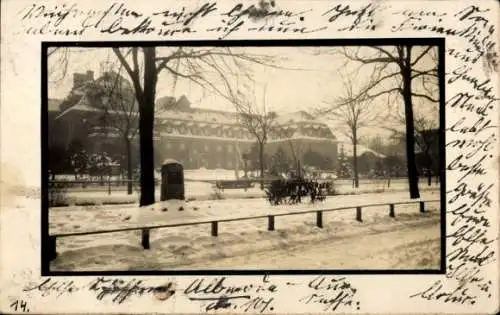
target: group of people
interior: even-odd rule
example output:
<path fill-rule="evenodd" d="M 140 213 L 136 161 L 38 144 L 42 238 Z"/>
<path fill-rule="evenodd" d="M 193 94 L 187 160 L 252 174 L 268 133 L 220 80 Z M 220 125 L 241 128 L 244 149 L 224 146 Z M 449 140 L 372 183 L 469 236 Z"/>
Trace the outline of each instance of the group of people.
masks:
<path fill-rule="evenodd" d="M 272 205 L 287 204 L 294 204 L 301 203 L 303 198 L 309 196 L 311 203 L 318 201 L 322 201 L 326 199 L 326 195 L 331 189 L 329 182 L 321 183 L 313 180 L 297 179 L 283 180 L 274 180 L 265 190 L 268 200 Z"/>

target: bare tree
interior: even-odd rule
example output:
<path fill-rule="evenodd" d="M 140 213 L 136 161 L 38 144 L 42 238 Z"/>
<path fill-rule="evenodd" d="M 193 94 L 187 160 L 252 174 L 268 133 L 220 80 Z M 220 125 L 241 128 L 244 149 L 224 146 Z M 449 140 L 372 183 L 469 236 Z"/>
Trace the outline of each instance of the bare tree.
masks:
<path fill-rule="evenodd" d="M 126 47 L 111 49 L 130 78 L 138 106 L 139 116 L 140 174 L 140 184 L 141 188 L 140 201 L 140 207 L 155 203 L 154 157 L 153 136 L 156 90 L 159 74 L 164 70 L 172 74 L 174 83 L 179 79 L 185 79 L 211 92 L 223 97 L 231 102 L 236 94 L 234 90 L 234 82 L 241 77 L 251 80 L 252 76 L 249 64 L 259 64 L 265 66 L 273 66 L 274 57 L 248 53 L 244 51 L 235 51 L 228 47 Z M 74 50 L 67 48 L 52 48 L 47 51 L 48 58 L 59 58 L 53 64 L 62 68 L 60 78 L 65 77 L 69 61 L 69 54 Z"/>
<path fill-rule="evenodd" d="M 391 94 L 402 98 L 404 106 L 406 133 L 406 151 L 410 198 L 419 198 L 418 177 L 415 159 L 414 144 L 415 143 L 413 102 L 413 98 L 422 98 L 434 102 L 439 102 L 439 97 L 427 89 L 429 81 L 437 82 L 438 73 L 437 69 L 436 46 L 423 46 L 406 45 L 402 46 L 392 46 L 388 47 L 376 46 L 349 48 L 343 47 L 339 53 L 348 60 L 360 64 L 356 71 L 364 73 L 371 70 L 371 80 L 365 89 L 359 93 L 357 97 L 373 99 L 386 95 L 389 103 L 391 103 Z M 423 87 L 419 89 L 414 84 L 421 80 Z M 365 69 L 366 65 L 372 68 Z"/>
<path fill-rule="evenodd" d="M 355 85 L 351 76 L 340 73 L 339 74 L 343 84 L 342 94 L 329 101 L 325 101 L 326 106 L 318 111 L 322 117 L 328 116 L 338 123 L 339 127 L 343 129 L 345 136 L 349 138 L 353 147 L 353 170 L 354 176 L 353 180 L 355 189 L 359 187 L 359 180 L 358 163 L 357 148 L 359 141 L 359 130 L 376 123 L 379 117 L 379 113 L 374 110 L 373 105 L 372 98 L 362 97 L 358 97 L 359 93 L 355 88 Z"/>
<path fill-rule="evenodd" d="M 426 166 L 427 172 L 428 184 L 430 187 L 432 180 L 432 176 L 433 172 L 436 172 L 436 179 L 439 179 L 439 174 L 435 171 L 439 168 L 438 162 L 436 159 L 436 155 L 435 148 L 437 148 L 439 144 L 439 139 L 437 129 L 438 128 L 433 120 L 426 119 L 426 117 L 421 117 L 415 120 L 415 129 L 416 133 L 415 137 L 417 145 L 424 157 L 424 162 Z"/>
<path fill-rule="evenodd" d="M 421 110 L 416 111 L 414 117 L 414 128 L 415 146 L 421 153 L 423 155 L 425 167 L 427 168 L 428 184 L 430 187 L 432 180 L 432 171 L 435 171 L 438 167 L 438 161 L 436 161 L 436 155 L 434 151 L 437 148 L 439 139 L 437 131 L 439 127 L 439 108 L 437 104 L 433 104 L 425 100 L 418 99 L 420 100 L 414 100 L 414 104 Z M 392 128 L 388 128 L 393 134 L 393 138 L 404 139 L 406 135 L 400 130 Z M 395 112 L 394 119 L 401 124 L 405 124 L 405 117 L 403 113 L 399 112 Z M 430 86 L 425 88 L 430 90 Z M 438 173 L 436 178 L 439 178 Z"/>
<path fill-rule="evenodd" d="M 242 126 L 255 138 L 258 145 L 259 153 L 260 179 L 260 188 L 264 190 L 264 164 L 265 166 L 264 156 L 265 146 L 269 138 L 269 135 L 275 123 L 276 115 L 274 112 L 268 111 L 266 98 L 267 86 L 265 86 L 264 89 L 262 101 L 260 106 L 256 98 L 255 89 L 249 93 L 254 95 L 253 101 L 251 100 L 249 95 L 239 91 L 232 95 L 232 102 L 239 115 L 239 119 Z"/>
<path fill-rule="evenodd" d="M 139 108 L 139 125 L 141 164 L 141 190 L 140 205 L 144 206 L 154 203 L 155 199 L 154 192 L 154 162 L 153 135 L 156 89 L 158 76 L 162 70 L 166 70 L 176 78 L 185 79 L 228 99 L 233 100 L 235 94 L 231 77 L 245 76 L 247 78 L 251 78 L 247 65 L 254 63 L 265 65 L 269 59 L 264 56 L 254 55 L 243 52 L 235 52 L 227 47 L 201 48 L 179 47 L 164 48 L 148 47 L 133 47 L 131 48 L 113 48 L 114 53 L 131 78 Z M 144 65 L 142 72 L 140 68 L 141 61 Z"/>
<path fill-rule="evenodd" d="M 294 162 L 294 164 L 296 168 L 296 174 L 298 178 L 302 178 L 304 175 L 302 171 L 302 169 L 304 166 L 301 160 L 303 157 L 306 149 L 302 142 L 296 143 L 294 144 L 292 140 L 290 138 L 288 141 Z"/>
<path fill-rule="evenodd" d="M 153 137 L 154 115 L 154 108 L 158 75 L 158 70 L 156 64 L 156 49 L 153 47 L 133 47 L 124 52 L 119 48 L 112 48 L 115 54 L 130 77 L 134 88 L 135 96 L 139 106 L 139 110 L 140 160 L 141 169 L 140 178 L 141 193 L 140 196 L 140 206 L 145 206 L 155 203 L 154 155 Z M 142 73 L 139 64 L 139 52 L 142 56 L 144 65 Z M 127 59 L 127 55 L 131 55 L 131 63 Z"/>
<path fill-rule="evenodd" d="M 123 141 L 127 172 L 127 193 L 132 195 L 133 189 L 133 168 L 132 159 L 133 155 L 132 148 L 132 142 L 138 132 L 138 126 L 139 114 L 136 100 L 133 89 L 129 82 L 121 74 L 121 65 L 116 73 L 116 66 L 108 62 L 103 66 L 102 75 L 97 81 L 93 83 L 89 90 L 89 96 L 95 98 L 99 104 L 102 104 L 102 115 L 99 120 L 108 128 L 105 131 L 106 135 L 112 137 L 118 137 Z"/>

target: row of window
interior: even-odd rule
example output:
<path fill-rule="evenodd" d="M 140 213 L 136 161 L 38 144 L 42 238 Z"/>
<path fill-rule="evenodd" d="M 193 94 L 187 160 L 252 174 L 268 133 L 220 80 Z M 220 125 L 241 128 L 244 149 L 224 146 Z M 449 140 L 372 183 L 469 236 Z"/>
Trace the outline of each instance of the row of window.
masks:
<path fill-rule="evenodd" d="M 181 150 L 186 150 L 186 144 L 182 142 L 178 143 L 178 146 L 176 143 L 168 142 L 166 144 L 166 149 L 168 150 L 177 149 L 183 151 Z M 223 146 L 219 144 L 215 147 L 217 152 L 224 152 L 224 147 L 227 149 L 225 150 L 228 154 L 233 152 L 233 147 L 234 146 L 230 145 Z M 203 147 L 204 151 L 206 152 L 210 151 L 210 147 L 206 142 Z M 198 153 L 198 149 L 194 148 L 192 153 Z"/>
<path fill-rule="evenodd" d="M 217 128 L 203 128 L 197 127 L 189 128 L 185 126 L 164 126 L 164 131 L 169 134 L 177 135 L 190 135 L 197 136 L 218 137 L 240 139 L 253 139 L 254 137 L 248 132 L 243 130 L 225 129 L 223 127 Z M 327 128 L 317 129 L 307 128 L 309 129 L 300 129 L 300 135 L 310 137 L 331 138 L 331 133 Z M 282 130 L 270 132 L 270 138 L 275 139 L 283 139 L 290 138 L 298 131 L 291 129 L 282 129 Z"/>
<path fill-rule="evenodd" d="M 196 162 L 192 160 L 189 161 L 189 166 L 192 166 L 197 168 L 202 167 L 208 168 L 211 167 L 207 159 L 200 159 Z M 224 163 L 220 160 L 216 161 L 214 166 L 217 168 L 222 168 L 231 169 L 235 166 L 232 160 L 231 159 L 227 159 Z"/>

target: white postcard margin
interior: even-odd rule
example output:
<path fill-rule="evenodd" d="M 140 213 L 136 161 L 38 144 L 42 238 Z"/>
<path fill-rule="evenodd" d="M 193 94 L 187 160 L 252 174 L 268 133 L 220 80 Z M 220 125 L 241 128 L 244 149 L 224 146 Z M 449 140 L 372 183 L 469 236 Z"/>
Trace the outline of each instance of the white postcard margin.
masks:
<path fill-rule="evenodd" d="M 374 2 L 278 1 L 274 4 L 280 9 L 303 13 L 304 19 L 292 21 L 310 33 L 269 31 L 253 33 L 242 27 L 229 34 L 225 39 L 304 38 L 383 38 L 446 37 L 446 49 L 454 48 L 454 55 L 446 53 L 447 82 L 456 70 L 466 68 L 466 75 L 446 84 L 446 143 L 461 139 L 486 139 L 492 132 L 494 141 L 469 159 L 460 156 L 474 151 L 473 144 L 446 148 L 448 212 L 460 202 L 471 207 L 469 222 L 457 213 L 447 212 L 447 253 L 468 248 L 463 274 L 431 275 L 350 275 L 329 277 L 345 278 L 349 286 L 357 290 L 351 301 L 335 310 L 344 313 L 492 313 L 498 310 L 499 299 L 498 288 L 498 127 L 472 130 L 480 117 L 491 121 L 489 126 L 498 126 L 498 59 L 498 4 L 494 1 L 378 1 Z M 58 27 L 62 30 L 79 28 L 85 13 L 107 9 L 111 4 L 91 1 L 42 1 L 8 0 L 2 2 L 1 152 L 2 202 L 0 227 L 1 269 L 0 311 L 5 312 L 59 313 L 195 313 L 207 311 L 202 303 L 190 301 L 181 291 L 198 276 L 140 277 L 146 283 L 159 286 L 171 281 L 178 292 L 164 302 L 153 295 L 131 296 L 126 303 L 116 304 L 108 296 L 99 301 L 97 294 L 87 289 L 59 293 L 24 290 L 45 280 L 40 277 L 40 101 L 41 41 L 175 40 L 216 39 L 224 32 L 205 32 L 210 27 L 224 26 L 219 15 L 210 13 L 191 22 L 197 33 L 168 36 L 141 34 L 122 35 L 99 33 L 100 28 L 89 27 L 80 36 L 48 34 L 53 30 L 41 29 L 45 17 L 27 19 L 23 17 L 32 6 L 46 5 L 47 13 L 57 5 L 60 13 L 66 8 L 82 10 L 82 15 L 65 17 Z M 273 296 L 272 306 L 263 312 L 280 313 L 305 313 L 332 312 L 322 303 L 305 304 L 303 299 L 313 293 L 307 285 L 315 276 L 272 276 L 263 280 L 261 276 L 228 276 L 228 283 L 234 285 L 252 284 L 273 285 L 277 288 L 266 296 Z M 157 11 L 200 7 L 206 2 L 152 1 L 120 1 L 124 8 L 146 13 Z M 54 277 L 60 287 L 71 285 L 85 289 L 96 277 L 68 277 Z M 453 96 L 466 92 L 473 96 L 468 103 L 475 108 L 457 105 L 451 106 Z M 484 187 L 489 187 L 488 201 L 480 210 L 472 205 Z M 239 3 L 235 1 L 206 1 L 217 5 L 218 12 L 227 12 Z M 481 257 L 491 252 L 490 258 L 483 265 L 470 257 Z M 464 192 L 458 180 L 465 175 L 468 191 Z M 482 215 L 488 222 L 487 226 L 477 222 Z M 327 290 L 318 292 L 328 298 L 333 298 Z M 11 187 L 25 187 L 20 194 Z M 241 308 L 228 310 L 237 313 L 246 312 Z M 472 226 L 473 230 L 466 235 L 462 232 Z M 330 23 L 333 12 L 340 15 Z M 251 5 L 253 1 L 244 1 L 243 7 Z M 121 277 L 128 281 L 139 277 Z M 286 282 L 303 284 L 290 286 Z M 123 26 L 129 22 L 124 16 Z M 456 202 L 449 202 L 457 194 Z M 258 312 L 251 309 L 247 313 Z"/>

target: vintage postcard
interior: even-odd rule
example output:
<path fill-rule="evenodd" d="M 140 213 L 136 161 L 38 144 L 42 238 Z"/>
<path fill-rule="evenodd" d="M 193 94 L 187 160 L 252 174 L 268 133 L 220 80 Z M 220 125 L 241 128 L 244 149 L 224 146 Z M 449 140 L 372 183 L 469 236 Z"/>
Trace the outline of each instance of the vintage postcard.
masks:
<path fill-rule="evenodd" d="M 20 1 L 2 1 L 2 34 L 0 270 L 0 312 L 5 313 L 233 313 L 264 314 L 341 313 L 458 313 L 492 314 L 499 311 L 498 215 L 498 100 L 498 4 L 493 1 L 248 1 L 123 1 L 100 3 L 93 1 Z"/>

